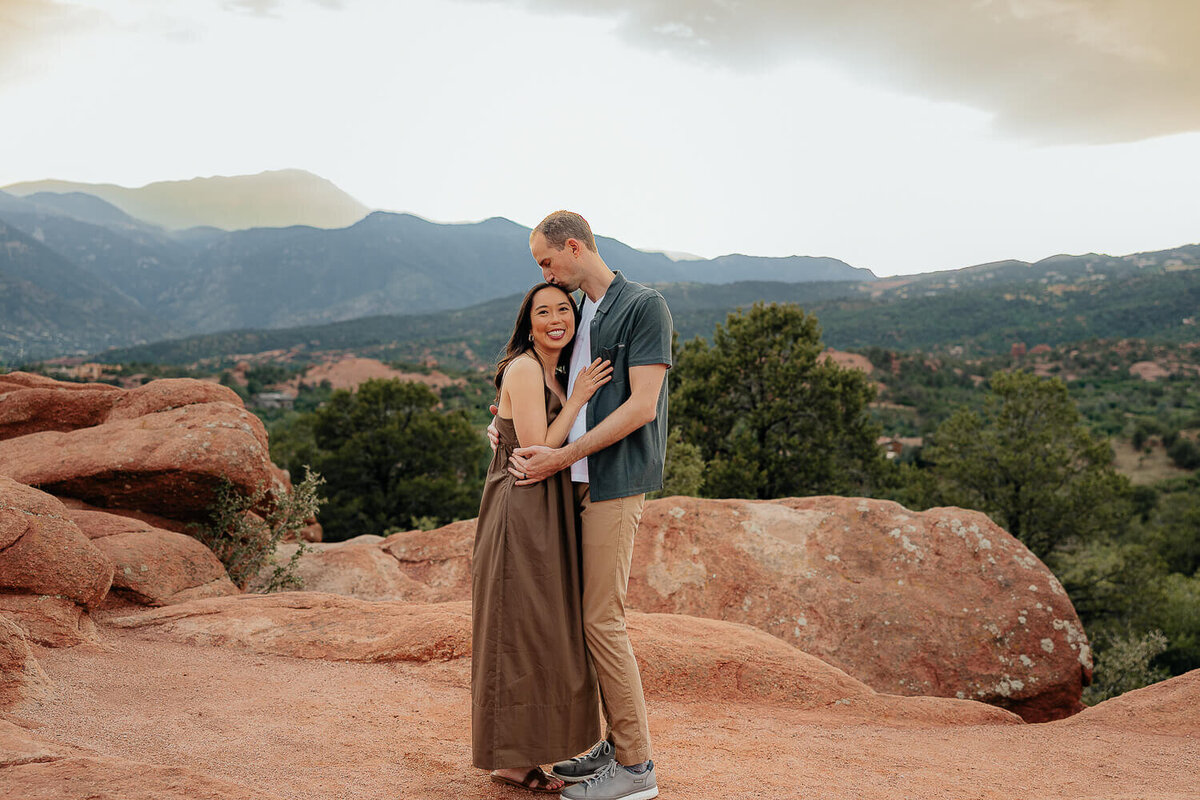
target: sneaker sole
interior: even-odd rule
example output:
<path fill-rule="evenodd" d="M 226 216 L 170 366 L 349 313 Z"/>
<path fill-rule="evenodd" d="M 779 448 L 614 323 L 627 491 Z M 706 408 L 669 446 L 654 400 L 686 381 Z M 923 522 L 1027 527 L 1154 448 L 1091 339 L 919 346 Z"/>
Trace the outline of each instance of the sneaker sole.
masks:
<path fill-rule="evenodd" d="M 631 794 L 623 795 L 615 800 L 650 800 L 658 796 L 659 794 L 658 788 L 656 786 Z"/>
<path fill-rule="evenodd" d="M 657 786 L 631 794 L 624 795 L 617 800 L 649 800 L 658 796 L 659 792 Z"/>

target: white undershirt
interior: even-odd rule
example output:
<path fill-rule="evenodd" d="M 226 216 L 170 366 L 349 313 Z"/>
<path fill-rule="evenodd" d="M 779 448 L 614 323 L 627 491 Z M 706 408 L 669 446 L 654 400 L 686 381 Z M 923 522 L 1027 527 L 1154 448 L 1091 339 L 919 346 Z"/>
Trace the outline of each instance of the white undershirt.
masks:
<path fill-rule="evenodd" d="M 572 394 L 578 375 L 591 363 L 590 326 L 602 296 L 594 302 L 585 295 L 581 312 L 581 318 L 577 327 L 573 351 L 569 367 L 569 377 L 567 391 L 568 398 Z M 587 431 L 587 404 L 585 403 L 577 415 L 567 437 L 567 442 L 573 442 L 583 436 Z M 583 457 L 571 465 L 571 478 L 574 483 L 589 483 L 587 458 Z"/>

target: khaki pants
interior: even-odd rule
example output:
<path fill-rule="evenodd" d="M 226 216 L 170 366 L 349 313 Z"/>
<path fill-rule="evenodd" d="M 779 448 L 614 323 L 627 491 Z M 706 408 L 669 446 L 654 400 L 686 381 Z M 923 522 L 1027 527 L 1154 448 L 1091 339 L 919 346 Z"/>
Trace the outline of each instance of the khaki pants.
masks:
<path fill-rule="evenodd" d="M 625 605 L 635 536 L 645 502 L 645 494 L 599 502 L 591 502 L 588 484 L 575 483 L 575 495 L 582 522 L 582 548 L 583 616 L 586 642 L 599 682 L 603 710 L 608 726 L 608 737 L 613 743 L 617 760 L 626 765 L 641 763 L 652 757 L 646 710 L 639 670 L 626 630 Z"/>

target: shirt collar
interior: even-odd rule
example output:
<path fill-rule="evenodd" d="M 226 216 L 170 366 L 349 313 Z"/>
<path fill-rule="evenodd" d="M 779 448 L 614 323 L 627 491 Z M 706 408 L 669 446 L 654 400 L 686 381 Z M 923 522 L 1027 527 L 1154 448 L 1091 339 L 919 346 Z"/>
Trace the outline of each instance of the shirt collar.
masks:
<path fill-rule="evenodd" d="M 596 314 L 602 314 L 607 312 L 628 281 L 624 277 L 620 271 L 614 271 L 614 277 L 597 307 Z"/>

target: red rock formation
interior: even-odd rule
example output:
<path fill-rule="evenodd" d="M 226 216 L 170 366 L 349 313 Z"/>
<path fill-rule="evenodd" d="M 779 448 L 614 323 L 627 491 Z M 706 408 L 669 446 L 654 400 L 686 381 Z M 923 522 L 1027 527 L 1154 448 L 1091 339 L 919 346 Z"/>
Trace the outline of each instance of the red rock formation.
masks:
<path fill-rule="evenodd" d="M 90 748 L 68 745 L 46 737 L 43 733 L 0 718 L 0 800 L 63 800 L 67 798 L 138 800 L 278 800 L 278 796 L 261 788 L 252 788 L 187 768 L 132 761 L 100 754 Z"/>
<path fill-rule="evenodd" d="M 25 698 L 44 696 L 50 685 L 49 679 L 38 665 L 31 652 L 22 630 L 14 623 L 0 616 L 0 709 L 4 709 Z"/>
<path fill-rule="evenodd" d="M 114 570 L 112 562 L 81 533 L 59 501 L 49 495 L 0 476 L 0 616 L 6 616 L 18 625 L 30 640 L 53 646 L 69 645 L 96 639 L 94 628 L 81 607 L 95 606 L 105 597 L 112 582 Z"/>
<path fill-rule="evenodd" d="M 409 600 L 419 602 L 433 602 L 441 599 L 431 587 L 411 577 L 403 572 L 396 558 L 382 548 L 383 536 L 363 535 L 344 542 L 307 544 L 305 554 L 297 561 L 296 574 L 302 581 L 302 588 L 307 591 L 335 594 L 366 600 Z M 268 579 L 276 564 L 287 563 L 299 546 L 285 542 L 277 547 L 274 562 L 266 565 L 259 576 L 260 582 Z"/>
<path fill-rule="evenodd" d="M 641 610 L 691 614 L 752 624 L 844 670 L 881 692 L 910 695 L 955 696 L 986 701 L 1015 711 L 1031 722 L 1059 718 L 1079 711 L 1082 686 L 1091 681 L 1090 647 L 1068 597 L 1055 577 L 1028 549 L 981 513 L 948 507 L 916 513 L 888 501 L 831 497 L 818 497 L 759 502 L 675 497 L 647 504 L 636 546 L 628 602 Z"/>
<path fill-rule="evenodd" d="M 93 510 L 68 509 L 67 513 L 98 550 L 108 556 L 115 566 L 112 590 L 120 593 L 138 603 L 159 606 L 201 598 L 236 594 L 240 591 L 230 580 L 223 565 L 212 551 L 191 536 L 155 527 L 140 520 Z"/>
<path fill-rule="evenodd" d="M 6 617 L 20 627 L 28 640 L 34 643 L 50 647 L 68 647 L 84 643 L 98 642 L 97 628 L 86 609 L 65 598 L 35 594 L 16 594 L 0 593 L 0 617 Z"/>
<path fill-rule="evenodd" d="M 259 419 L 238 406 L 222 402 L 189 405 L 67 432 L 32 433 L 0 442 L 0 473 L 22 483 L 100 506 L 131 508 L 183 520 L 201 517 L 213 501 L 216 488 L 226 479 L 243 493 L 251 494 L 259 487 L 277 487 L 268 454 L 265 431 Z"/>
<path fill-rule="evenodd" d="M 1200 739 L 1200 668 L 1144 688 L 1129 692 L 1096 705 L 1071 718 L 1067 723 L 1080 726 L 1105 726 L 1113 729 Z"/>
<path fill-rule="evenodd" d="M 0 376 L 0 440 L 46 431 L 65 432 L 98 425 L 108 421 L 136 418 L 147 414 L 197 403 L 223 402 L 241 407 L 242 402 L 236 393 L 224 386 L 190 379 L 162 379 L 128 390 L 105 384 L 62 382 L 29 373 L 13 372 Z"/>
<path fill-rule="evenodd" d="M 341 596 L 311 592 L 290 592 L 265 595 L 245 595 L 199 600 L 109 620 L 114 627 L 136 629 L 156 638 L 200 644 L 245 647 L 259 652 L 303 658 L 375 662 L 448 660 L 470 654 L 471 619 L 469 606 L 465 603 L 420 605 L 395 602 L 374 603 Z"/>
<path fill-rule="evenodd" d="M 430 602 L 469 598 L 471 580 L 470 565 L 475 533 L 475 520 L 467 520 L 453 523 L 433 531 L 417 530 L 392 534 L 382 544 L 382 548 L 397 560 L 400 568 L 405 575 L 431 588 Z"/>
<path fill-rule="evenodd" d="M 78 529 L 61 503 L 49 495 L 0 476 L 0 590 L 59 596 L 86 606 L 97 605 L 107 592 L 112 581 L 113 565 Z"/>
<path fill-rule="evenodd" d="M 202 613 L 224 614 L 253 602 L 225 597 L 165 609 L 137 610 L 133 616 L 168 617 L 189 606 L 196 623 L 183 642 L 159 625 L 105 629 L 106 647 L 39 651 L 40 665 L 61 690 L 41 701 L 24 701 L 0 717 L 0 800 L 80 798 L 246 798 L 299 797 L 316 799 L 472 797 L 501 800 L 522 794 L 490 783 L 486 771 L 470 768 L 470 672 L 466 656 L 446 659 L 426 645 L 461 625 L 457 613 L 400 618 L 377 603 L 353 602 L 315 616 L 302 609 L 290 620 L 282 602 L 255 621 L 250 610 L 203 630 Z M 986 797 L 990 800 L 1075 800 L 1082 797 L 1193 800 L 1200 767 L 1200 738 L 1175 727 L 1164 704 L 1196 709 L 1197 685 L 1181 683 L 1160 696 L 1148 689 L 1131 717 L 1104 714 L 1108 703 L 1060 723 L 1021 725 L 1001 710 L 964 700 L 881 696 L 762 632 L 718 621 L 633 613 L 629 625 L 642 658 L 661 795 L 673 798 L 821 798 L 825 800 L 925 800 Z M 337 661 L 355 638 L 350 635 L 319 658 L 295 658 L 266 652 L 296 637 L 310 643 L 345 624 L 358 625 L 358 637 L 386 634 L 393 619 L 412 631 L 411 645 L 430 661 Z M 269 642 L 276 624 L 282 625 L 276 646 Z"/>

